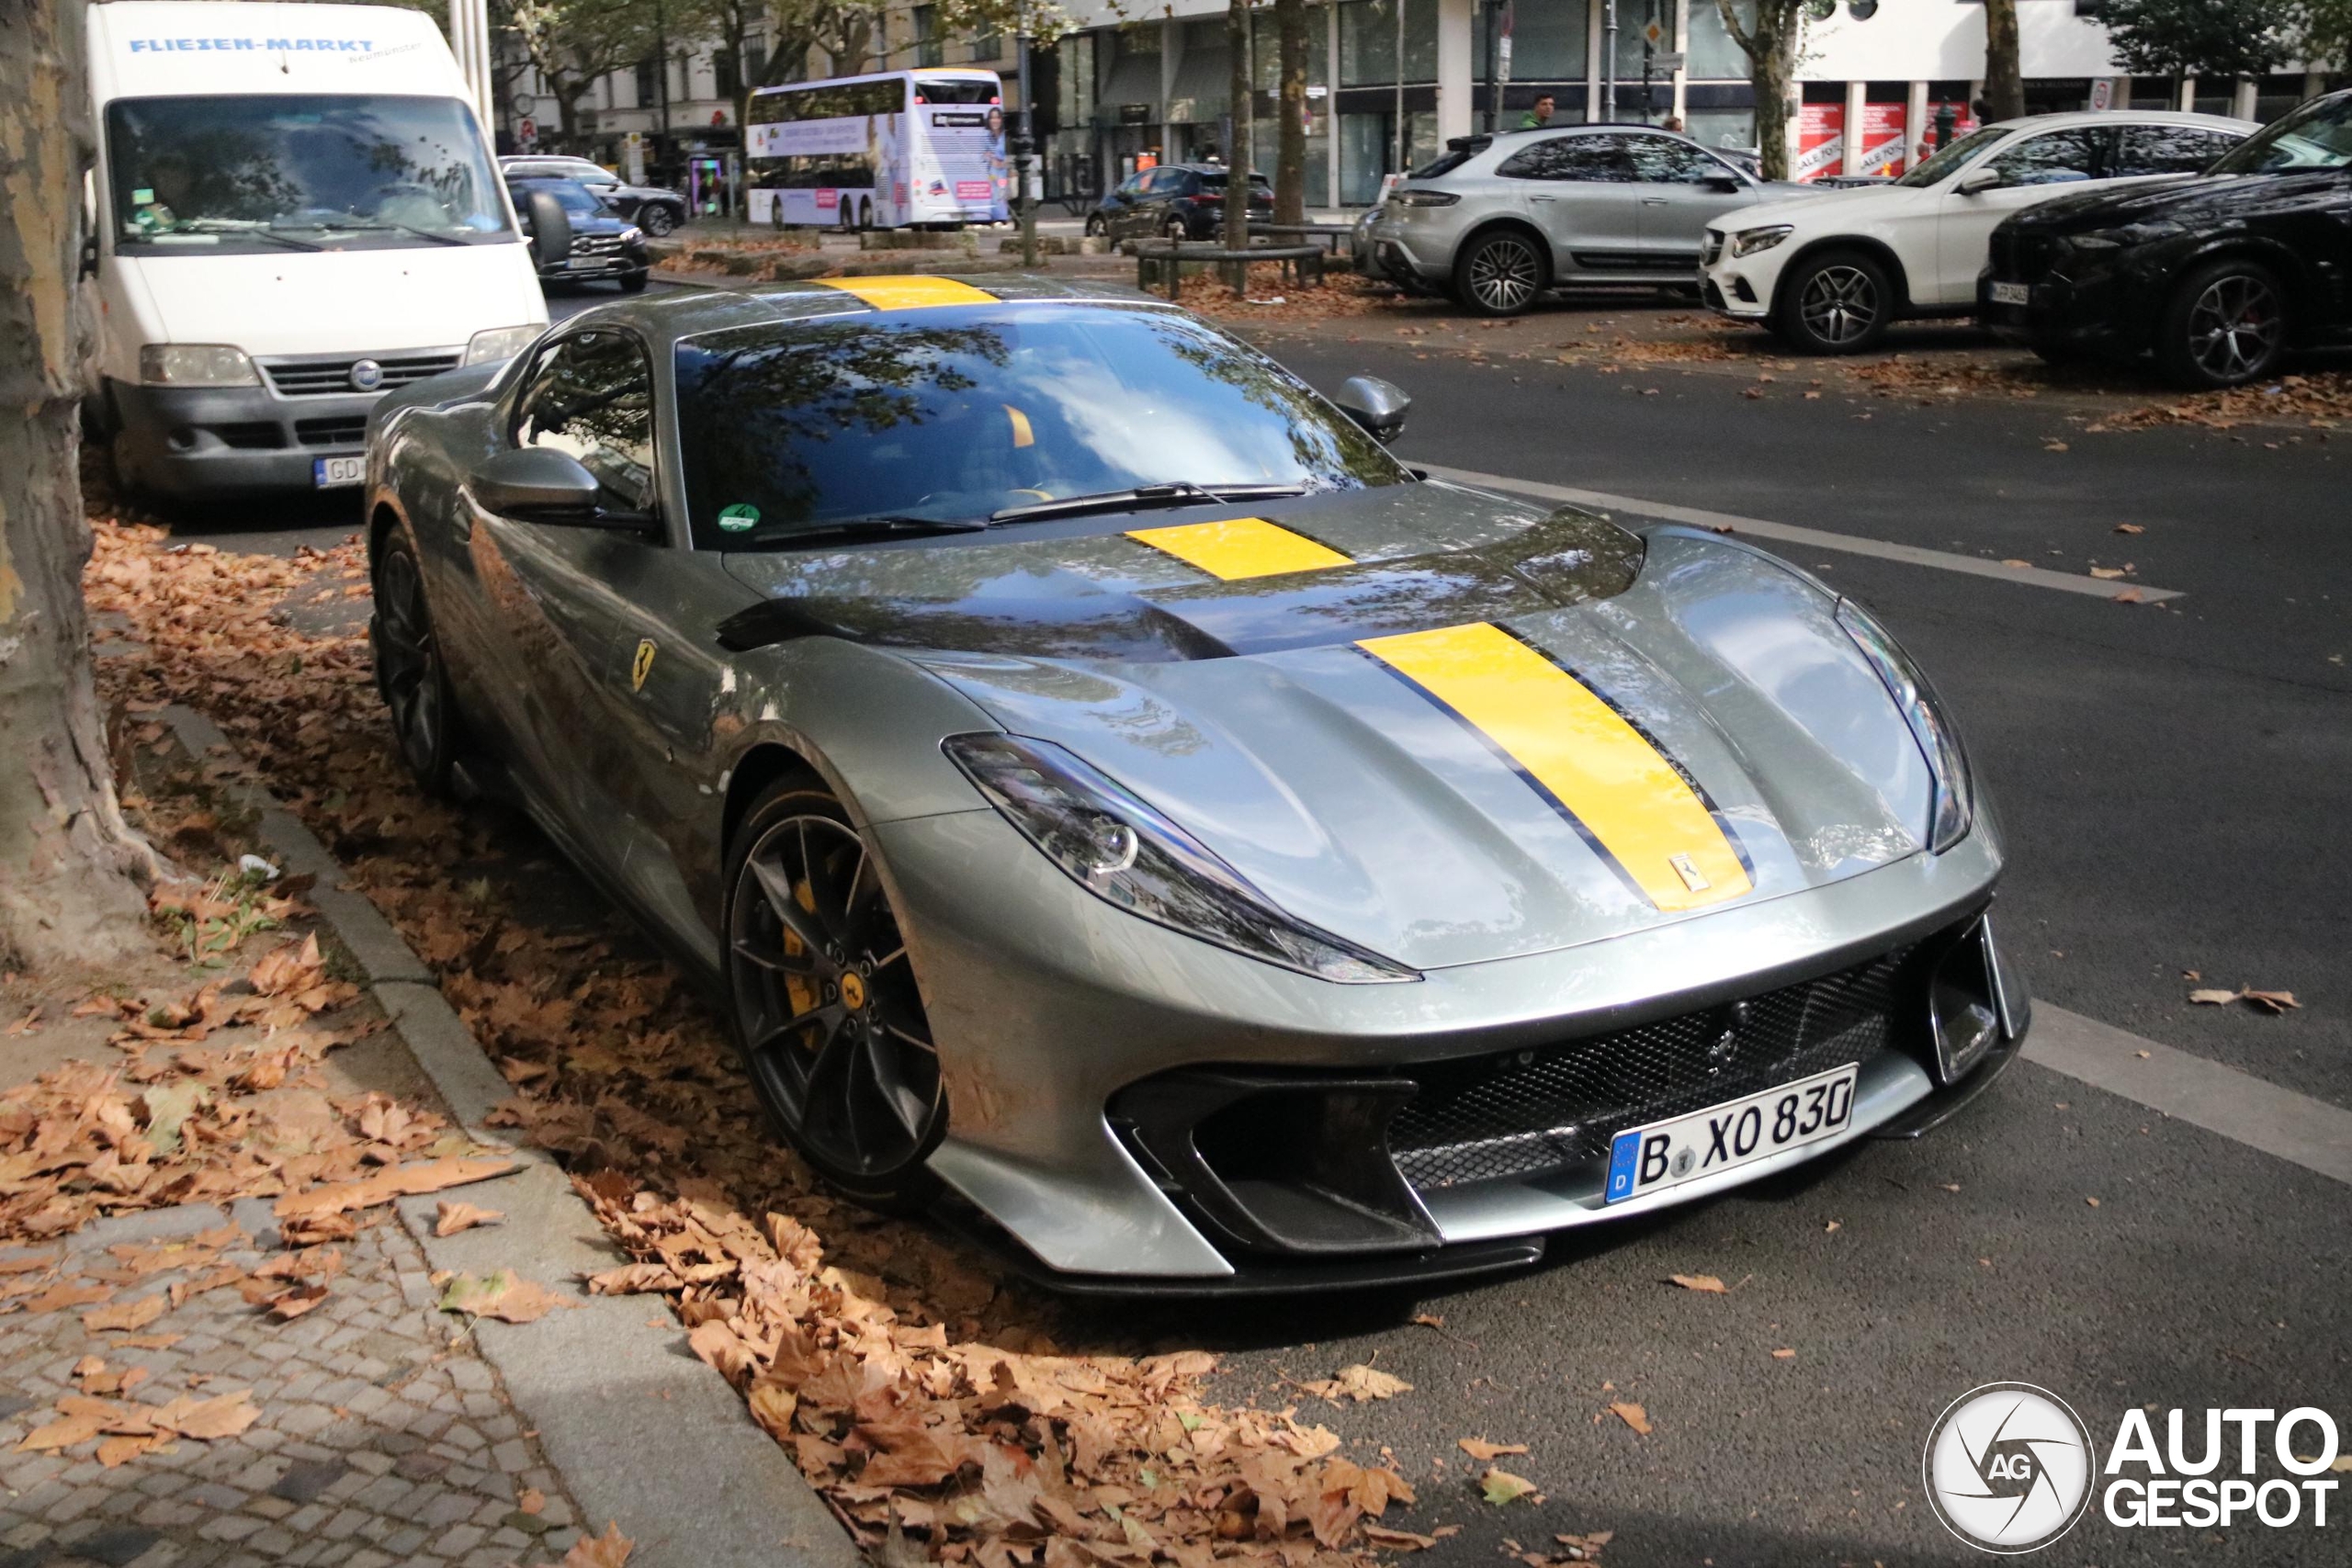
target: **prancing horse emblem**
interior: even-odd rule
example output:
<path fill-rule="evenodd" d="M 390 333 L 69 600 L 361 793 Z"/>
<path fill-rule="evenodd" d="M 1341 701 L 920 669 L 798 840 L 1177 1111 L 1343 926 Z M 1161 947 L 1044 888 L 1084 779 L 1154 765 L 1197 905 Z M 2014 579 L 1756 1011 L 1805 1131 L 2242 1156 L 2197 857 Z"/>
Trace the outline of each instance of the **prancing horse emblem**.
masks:
<path fill-rule="evenodd" d="M 633 692 L 641 692 L 651 669 L 656 656 L 656 645 L 650 638 L 639 640 L 633 660 L 631 677 Z"/>

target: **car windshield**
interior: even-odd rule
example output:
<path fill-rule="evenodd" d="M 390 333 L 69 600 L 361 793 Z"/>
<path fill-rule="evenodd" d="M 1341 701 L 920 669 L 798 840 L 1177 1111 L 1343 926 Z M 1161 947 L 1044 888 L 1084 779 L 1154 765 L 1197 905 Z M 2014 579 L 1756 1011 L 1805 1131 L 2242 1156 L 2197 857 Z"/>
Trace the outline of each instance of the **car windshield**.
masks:
<path fill-rule="evenodd" d="M 455 98 L 363 96 L 240 96 L 119 99 L 107 106 L 106 126 L 119 244 L 217 249 L 287 243 L 279 235 L 321 247 L 397 246 L 501 240 L 513 232 L 474 119 Z"/>
<path fill-rule="evenodd" d="M 1937 185 L 1989 147 L 2010 134 L 2010 129 L 2004 126 L 1986 126 L 1946 145 L 1927 160 L 1894 182 L 1899 186 L 1920 188 Z"/>
<path fill-rule="evenodd" d="M 577 181 L 567 179 L 536 179 L 519 183 L 514 188 L 514 196 L 519 208 L 532 191 L 543 191 L 553 196 L 571 216 L 612 216 L 612 212 L 596 194 Z"/>
<path fill-rule="evenodd" d="M 692 531 L 698 548 L 789 547 L 795 532 L 872 517 L 981 521 L 1008 509 L 1157 485 L 1279 486 L 1327 491 L 1400 482 L 1404 471 L 1375 442 L 1266 356 L 1200 323 L 1165 310 L 1107 305 L 988 304 L 745 327 L 684 339 L 676 347 L 678 420 Z"/>
<path fill-rule="evenodd" d="M 2352 164 L 2352 97 L 2340 96 L 2314 101 L 2275 122 L 2222 154 L 2206 172 L 2211 175 L 2236 175 L 2338 168 Z"/>

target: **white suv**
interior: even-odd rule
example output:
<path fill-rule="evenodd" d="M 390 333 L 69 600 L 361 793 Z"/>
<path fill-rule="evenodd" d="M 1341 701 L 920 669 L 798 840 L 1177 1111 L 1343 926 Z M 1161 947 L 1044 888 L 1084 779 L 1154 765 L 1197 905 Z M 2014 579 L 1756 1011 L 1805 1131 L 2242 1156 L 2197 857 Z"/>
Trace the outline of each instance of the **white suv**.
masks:
<path fill-rule="evenodd" d="M 1973 311 L 1993 229 L 2017 209 L 2099 182 L 2117 184 L 2192 175 L 2258 128 L 2254 122 L 2173 111 L 2103 111 L 2041 116 L 1986 126 L 1951 144 L 1892 184 L 1747 206 L 1715 219 L 1706 231 L 1701 269 L 1702 290 L 1709 307 L 1728 318 L 1768 324 L 1798 350 L 1827 354 L 1858 352 L 1872 346 L 1897 317 L 1966 314 Z"/>

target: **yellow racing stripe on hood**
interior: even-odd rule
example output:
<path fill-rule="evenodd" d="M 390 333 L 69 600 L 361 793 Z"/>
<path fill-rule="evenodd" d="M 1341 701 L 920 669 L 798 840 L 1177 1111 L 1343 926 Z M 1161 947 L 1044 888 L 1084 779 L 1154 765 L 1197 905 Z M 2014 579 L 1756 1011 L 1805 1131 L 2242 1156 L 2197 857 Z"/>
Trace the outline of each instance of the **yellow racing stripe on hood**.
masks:
<path fill-rule="evenodd" d="M 1661 910 L 1690 910 L 1736 898 L 1753 888 L 1748 873 L 1705 804 L 1672 763 L 1623 716 L 1559 665 L 1495 625 L 1481 623 L 1362 640 L 1358 645 L 1451 711 L 1503 753 Z"/>
<path fill-rule="evenodd" d="M 1252 517 L 1132 531 L 1128 536 L 1179 558 L 1219 579 L 1230 581 L 1314 570 L 1352 564 L 1351 558 L 1266 519 Z"/>
<path fill-rule="evenodd" d="M 963 282 L 939 276 L 911 276 L 815 281 L 827 288 L 848 293 L 882 311 L 962 305 L 985 305 L 998 302 L 997 297 Z"/>

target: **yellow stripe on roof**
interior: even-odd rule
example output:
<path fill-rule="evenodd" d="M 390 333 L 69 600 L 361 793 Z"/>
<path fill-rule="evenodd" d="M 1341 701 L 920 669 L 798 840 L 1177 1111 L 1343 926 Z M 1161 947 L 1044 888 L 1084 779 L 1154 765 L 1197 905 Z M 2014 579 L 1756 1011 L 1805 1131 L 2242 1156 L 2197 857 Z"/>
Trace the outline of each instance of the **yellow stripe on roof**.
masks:
<path fill-rule="evenodd" d="M 1320 570 L 1352 564 L 1351 558 L 1266 519 L 1252 517 L 1133 531 L 1127 536 L 1180 558 L 1219 579 L 1230 581 Z"/>
<path fill-rule="evenodd" d="M 882 311 L 950 306 L 997 303 L 997 297 L 967 284 L 949 278 L 923 276 L 903 276 L 816 281 L 826 287 L 848 293 Z"/>
<path fill-rule="evenodd" d="M 1712 814 L 1671 762 L 1621 715 L 1561 667 L 1498 626 L 1482 623 L 1363 640 L 1357 645 L 1399 672 L 1486 738 L 1557 805 L 1660 910 L 1701 908 L 1739 897 L 1753 889 L 1748 874 Z"/>

